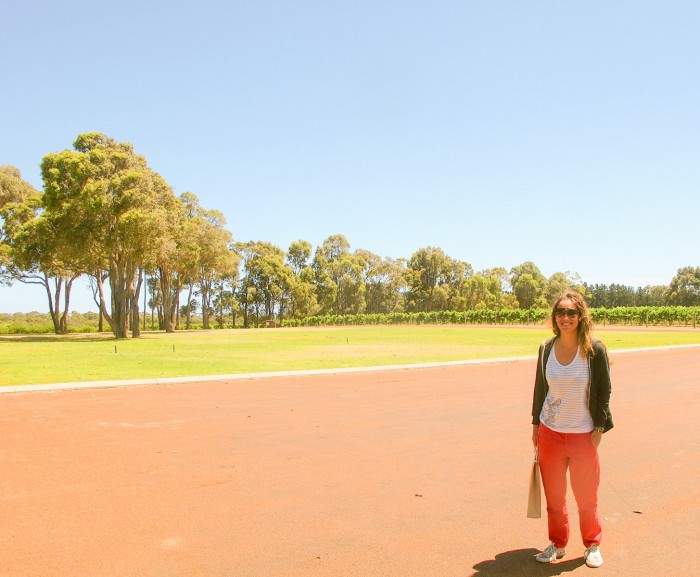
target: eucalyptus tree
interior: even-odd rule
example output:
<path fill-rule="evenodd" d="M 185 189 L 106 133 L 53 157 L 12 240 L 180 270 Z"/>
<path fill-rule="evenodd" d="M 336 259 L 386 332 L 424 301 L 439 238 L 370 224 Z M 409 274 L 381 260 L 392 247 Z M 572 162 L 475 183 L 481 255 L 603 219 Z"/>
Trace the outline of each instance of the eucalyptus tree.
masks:
<path fill-rule="evenodd" d="M 180 308 L 175 328 L 179 328 L 180 313 L 185 315 L 185 328 L 190 329 L 192 314 L 196 311 L 197 303 L 193 299 L 199 271 L 198 266 L 201 254 L 201 247 L 197 241 L 200 223 L 199 219 L 203 210 L 196 195 L 190 192 L 184 192 L 180 197 L 184 213 L 184 219 L 182 223 L 182 237 L 179 249 L 179 274 L 178 279 L 183 289 L 187 290 L 186 304 Z"/>
<path fill-rule="evenodd" d="M 546 285 L 546 279 L 537 266 L 530 261 L 528 261 L 512 268 L 510 272 L 510 280 L 513 292 L 517 299 L 521 309 L 530 309 L 543 296 Z"/>
<path fill-rule="evenodd" d="M 519 278 L 524 274 L 530 274 L 538 284 L 544 287 L 546 279 L 538 267 L 530 260 L 519 265 L 512 267 L 510 271 L 510 282 L 513 289 Z"/>
<path fill-rule="evenodd" d="M 363 261 L 359 256 L 350 252 L 350 244 L 344 236 L 339 234 L 330 236 L 316 250 L 313 261 L 318 302 L 322 313 L 343 314 L 357 314 L 365 311 L 365 286 L 363 280 Z"/>
<path fill-rule="evenodd" d="M 363 268 L 360 260 L 354 255 L 349 255 L 330 264 L 331 276 L 334 278 L 336 286 L 336 295 L 335 312 L 342 315 L 349 314 L 359 314 L 364 312 L 366 307 L 365 296 L 366 289 L 363 280 Z"/>
<path fill-rule="evenodd" d="M 294 274 L 291 283 L 287 314 L 293 318 L 302 318 L 315 315 L 318 311 L 318 303 L 316 295 L 316 287 L 314 283 L 314 270 L 310 263 L 312 251 L 311 242 L 300 240 L 292 243 L 287 251 L 286 262 Z"/>
<path fill-rule="evenodd" d="M 53 222 L 49 213 L 43 212 L 33 219 L 26 222 L 16 231 L 13 245 L 14 275 L 16 279 L 28 284 L 37 284 L 42 286 L 46 293 L 50 314 L 56 335 L 68 333 L 68 320 L 71 292 L 74 281 L 83 274 L 84 269 L 79 255 L 71 259 L 70 254 L 76 247 L 65 247 L 66 238 L 61 228 Z"/>
<path fill-rule="evenodd" d="M 669 297 L 671 290 L 669 285 L 649 285 L 637 289 L 637 306 L 666 306 L 669 302 Z"/>
<path fill-rule="evenodd" d="M 4 165 L 0 167 L 0 210 L 8 204 L 17 203 L 22 203 L 33 197 L 37 197 L 41 194 L 31 184 L 22 179 L 21 171 L 14 166 Z"/>
<path fill-rule="evenodd" d="M 24 224 L 35 219 L 40 208 L 41 194 L 30 184 L 22 179 L 20 170 L 12 166 L 0 166 L 0 285 L 9 285 L 17 279 L 17 274 L 22 269 L 17 267 L 13 258 L 13 251 L 16 235 Z"/>
<path fill-rule="evenodd" d="M 287 252 L 286 261 L 295 274 L 295 275 L 299 276 L 304 269 L 309 266 L 312 250 L 312 245 L 308 241 L 302 240 L 298 240 L 291 244 Z"/>
<path fill-rule="evenodd" d="M 320 254 L 328 262 L 332 262 L 340 260 L 350 253 L 350 243 L 344 235 L 336 234 L 328 237 L 317 249 L 317 254 Z"/>
<path fill-rule="evenodd" d="M 497 267 L 481 271 L 474 277 L 479 276 L 487 280 L 486 288 L 488 293 L 481 302 L 485 303 L 485 308 L 488 308 L 497 310 L 514 308 L 518 307 L 517 301 L 510 291 L 510 281 L 507 270 L 502 267 Z M 483 308 L 479 305 L 475 305 L 475 308 Z"/>
<path fill-rule="evenodd" d="M 226 221 L 222 212 L 215 210 L 206 210 L 199 208 L 192 218 L 188 228 L 196 241 L 197 248 L 190 244 L 188 250 L 188 258 L 192 258 L 196 266 L 196 281 L 201 302 L 203 328 L 210 329 L 210 318 L 214 310 L 212 301 L 215 295 L 215 290 L 223 281 L 233 285 L 237 281 L 240 258 L 240 254 L 235 248 L 231 233 L 224 228 Z M 187 263 L 188 270 L 193 263 Z"/>
<path fill-rule="evenodd" d="M 628 307 L 635 306 L 637 303 L 636 291 L 634 287 L 615 283 L 612 283 L 608 288 L 611 301 L 613 307 L 621 307 L 619 306 Z"/>
<path fill-rule="evenodd" d="M 71 290 L 74 281 L 82 274 L 84 261 L 80 248 L 70 242 L 70 224 L 44 209 L 44 197 L 28 183 L 22 180 L 20 171 L 13 167 L 0 167 L 0 217 L 2 225 L 0 231 L 0 280 L 9 283 L 15 280 L 28 284 L 41 285 L 47 296 L 49 311 L 56 334 L 68 333 L 68 318 Z"/>
<path fill-rule="evenodd" d="M 0 285 L 10 285 L 14 279 L 12 274 L 13 262 L 10 254 L 14 233 L 24 223 L 36 217 L 36 213 L 39 207 L 41 194 L 29 183 L 22 179 L 20 170 L 12 166 L 0 166 Z"/>
<path fill-rule="evenodd" d="M 249 265 L 249 261 L 253 260 L 256 255 L 255 249 L 256 243 L 251 241 L 247 243 L 239 242 L 235 243 L 235 250 L 240 256 L 240 265 L 242 272 L 240 281 L 236 295 L 241 307 L 244 328 L 248 328 L 251 323 L 251 317 L 254 317 L 253 325 L 257 326 L 257 319 L 260 315 L 259 310 L 261 306 L 261 300 L 256 289 L 254 276 L 249 273 L 253 266 Z"/>
<path fill-rule="evenodd" d="M 350 244 L 344 236 L 339 234 L 330 236 L 316 249 L 312 264 L 314 271 L 314 280 L 320 314 L 338 313 L 337 304 L 338 280 L 331 270 L 331 264 L 349 254 Z"/>
<path fill-rule="evenodd" d="M 100 133 L 86 133 L 78 136 L 74 143 L 74 149 L 46 155 L 41 164 L 45 193 L 45 209 L 63 222 L 72 222 L 68 240 L 75 246 L 79 246 L 92 271 L 100 297 L 100 308 L 116 338 L 127 338 L 131 319 L 131 328 L 138 336 L 138 298 L 144 265 L 154 260 L 163 243 L 169 239 L 166 214 L 173 206 L 173 192 L 161 176 L 149 169 L 145 157 L 136 154 L 131 143 L 119 142 Z M 106 308 L 108 300 L 103 283 L 103 272 L 108 273 L 111 309 Z"/>
<path fill-rule="evenodd" d="M 244 325 L 248 327 L 250 320 L 250 310 L 256 310 L 256 321 L 264 320 L 271 321 L 277 316 L 283 317 L 291 296 L 294 274 L 291 268 L 285 262 L 285 252 L 280 248 L 268 242 L 250 242 L 239 246 L 242 256 L 243 279 L 241 285 L 240 300 L 243 305 Z"/>
<path fill-rule="evenodd" d="M 337 285 L 332 276 L 329 269 L 329 264 L 325 257 L 321 254 L 317 248 L 312 265 L 314 273 L 313 279 L 318 307 L 319 314 L 330 314 L 336 312 Z"/>
<path fill-rule="evenodd" d="M 461 287 L 473 277 L 473 270 L 470 264 L 465 262 L 449 258 L 449 266 L 447 270 L 446 281 L 443 286 L 446 293 L 447 301 L 444 308 L 448 310 L 461 311 L 466 310 L 467 306 L 467 300 L 462 293 Z"/>
<path fill-rule="evenodd" d="M 533 307 L 542 293 L 543 287 L 534 278 L 532 274 L 528 273 L 521 274 L 514 286 L 514 293 L 521 309 L 529 309 Z"/>
<path fill-rule="evenodd" d="M 471 266 L 467 263 L 450 258 L 442 249 L 434 247 L 426 247 L 418 250 L 412 255 L 407 264 L 406 279 L 408 287 L 406 294 L 406 310 L 413 312 L 427 312 L 443 310 L 456 306 L 464 307 L 464 303 L 459 296 L 464 280 L 471 276 L 472 270 Z"/>
<path fill-rule="evenodd" d="M 676 274 L 671 281 L 669 287 L 669 299 L 671 304 L 687 306 L 695 306 L 700 305 L 700 267 L 687 266 L 678 269 Z"/>
<path fill-rule="evenodd" d="M 563 292 L 571 290 L 575 291 L 585 296 L 585 288 L 577 272 L 573 274 L 568 272 L 556 272 L 547 279 L 543 295 L 543 300 L 542 304 L 546 307 L 550 306 Z"/>
<path fill-rule="evenodd" d="M 448 258 L 442 249 L 435 247 L 419 248 L 408 260 L 406 275 L 407 288 L 406 297 L 406 309 L 411 312 L 429 312 L 435 309 L 438 305 L 437 301 L 442 300 L 442 295 L 438 288 L 444 281 Z"/>
<path fill-rule="evenodd" d="M 236 319 L 236 315 L 240 308 L 235 298 L 235 292 L 233 286 L 227 281 L 222 279 L 214 285 L 214 297 L 212 301 L 212 306 L 217 324 L 217 328 L 226 328 L 226 320 L 229 316 L 231 320 L 231 326 L 235 328 Z"/>
<path fill-rule="evenodd" d="M 162 215 L 165 220 L 162 224 L 169 234 L 158 246 L 158 250 L 153 256 L 153 265 L 157 271 L 161 289 L 163 313 L 163 327 L 167 333 L 174 332 L 179 316 L 180 301 L 183 279 L 190 279 L 193 271 L 193 240 L 192 233 L 194 228 L 190 219 L 183 201 L 172 196 L 169 208 Z"/>
<path fill-rule="evenodd" d="M 307 265 L 299 274 L 292 277 L 292 284 L 290 294 L 289 305 L 287 313 L 291 318 L 301 318 L 317 315 L 320 309 L 317 298 L 316 287 L 314 283 L 315 275 L 313 268 Z"/>
<path fill-rule="evenodd" d="M 480 273 L 478 273 L 465 280 L 462 286 L 462 293 L 464 297 L 467 310 L 478 309 L 496 309 L 496 297 L 492 291 L 492 280 Z"/>
<path fill-rule="evenodd" d="M 403 294 L 406 288 L 405 271 L 406 262 L 404 258 L 396 260 L 391 258 L 383 259 L 379 256 L 367 250 L 359 250 L 355 252 L 363 267 L 363 278 L 365 289 L 366 313 L 375 314 L 398 312 L 403 312 Z"/>
<path fill-rule="evenodd" d="M 155 275 L 145 277 L 145 289 L 150 297 L 144 307 L 144 314 L 146 314 L 146 308 L 150 309 L 151 323 L 152 327 L 155 327 L 154 311 L 157 316 L 158 323 L 157 326 L 161 330 L 164 324 L 163 316 L 162 297 L 159 280 Z"/>

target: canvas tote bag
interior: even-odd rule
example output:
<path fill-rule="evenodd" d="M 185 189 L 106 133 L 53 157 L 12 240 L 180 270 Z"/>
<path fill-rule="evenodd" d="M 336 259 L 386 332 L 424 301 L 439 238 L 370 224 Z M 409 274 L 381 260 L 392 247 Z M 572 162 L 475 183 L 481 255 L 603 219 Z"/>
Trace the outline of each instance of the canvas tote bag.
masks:
<path fill-rule="evenodd" d="M 535 448 L 534 460 L 531 469 L 530 479 L 529 483 L 528 500 L 527 518 L 541 518 L 541 475 L 539 466 L 538 449 L 536 446 Z"/>

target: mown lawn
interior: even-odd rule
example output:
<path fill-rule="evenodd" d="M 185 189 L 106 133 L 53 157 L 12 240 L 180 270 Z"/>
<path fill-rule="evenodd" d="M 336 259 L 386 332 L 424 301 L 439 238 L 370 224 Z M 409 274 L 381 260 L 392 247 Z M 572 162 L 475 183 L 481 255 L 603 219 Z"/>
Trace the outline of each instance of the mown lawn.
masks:
<path fill-rule="evenodd" d="M 107 335 L 90 335 L 0 337 L 0 386 L 105 380 L 190 376 L 410 364 L 417 363 L 535 355 L 540 342 L 552 334 L 547 327 L 510 328 L 449 326 L 315 328 L 196 331 L 171 334 L 146 332 L 140 339 L 116 340 Z M 618 330 L 601 330 L 599 334 L 611 350 L 655 346 L 700 343 L 700 331 Z"/>

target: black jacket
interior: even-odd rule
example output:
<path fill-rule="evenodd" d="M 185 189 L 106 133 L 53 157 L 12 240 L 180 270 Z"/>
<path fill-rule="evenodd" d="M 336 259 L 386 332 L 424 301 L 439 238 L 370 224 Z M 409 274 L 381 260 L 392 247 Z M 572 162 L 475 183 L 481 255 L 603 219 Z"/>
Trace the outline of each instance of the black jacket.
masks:
<path fill-rule="evenodd" d="M 588 356 L 589 374 L 589 408 L 595 427 L 603 427 L 606 432 L 614 426 L 609 406 L 611 391 L 611 385 L 609 363 L 606 349 L 602 342 L 594 340 Z M 540 422 L 540 414 L 549 388 L 546 377 L 546 365 L 556 339 L 552 338 L 542 343 L 539 350 L 535 384 L 533 397 L 532 416 L 532 424 L 537 426 Z"/>

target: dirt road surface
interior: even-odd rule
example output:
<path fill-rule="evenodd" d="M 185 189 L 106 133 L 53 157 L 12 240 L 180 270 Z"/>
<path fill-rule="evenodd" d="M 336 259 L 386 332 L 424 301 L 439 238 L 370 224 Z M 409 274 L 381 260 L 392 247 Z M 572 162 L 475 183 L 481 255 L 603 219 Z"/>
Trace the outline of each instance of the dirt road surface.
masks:
<path fill-rule="evenodd" d="M 527 482 L 532 457 L 530 415 L 535 360 L 410 370 L 152 386 L 0 394 L 0 577 L 463 577 L 580 575 L 587 574 L 645 577 L 698 574 L 700 559 L 696 552 L 700 521 L 700 348 L 612 354 L 614 429 L 605 435 L 600 449 L 603 473 L 600 493 L 605 566 L 595 570 L 585 567 L 572 495 L 572 538 L 566 558 L 552 566 L 535 563 L 533 555 L 547 544 L 546 519 L 525 519 Z"/>

